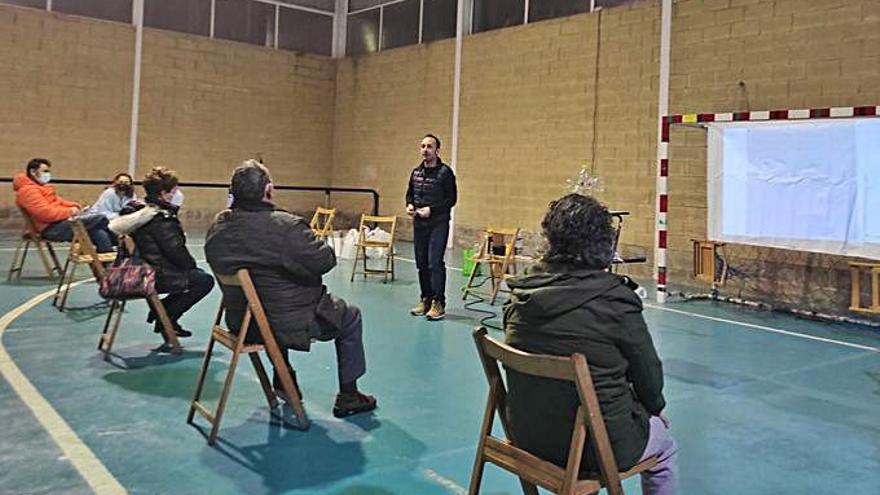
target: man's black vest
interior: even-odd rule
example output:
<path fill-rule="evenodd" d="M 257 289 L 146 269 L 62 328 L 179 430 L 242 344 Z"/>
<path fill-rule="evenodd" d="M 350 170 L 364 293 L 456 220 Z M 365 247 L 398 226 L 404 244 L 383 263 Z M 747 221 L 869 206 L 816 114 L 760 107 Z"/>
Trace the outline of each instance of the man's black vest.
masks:
<path fill-rule="evenodd" d="M 452 172 L 450 168 L 442 162 L 435 167 L 430 167 L 421 166 L 414 170 L 411 177 L 411 181 L 413 205 L 417 208 L 436 204 L 444 199 L 444 184 Z"/>

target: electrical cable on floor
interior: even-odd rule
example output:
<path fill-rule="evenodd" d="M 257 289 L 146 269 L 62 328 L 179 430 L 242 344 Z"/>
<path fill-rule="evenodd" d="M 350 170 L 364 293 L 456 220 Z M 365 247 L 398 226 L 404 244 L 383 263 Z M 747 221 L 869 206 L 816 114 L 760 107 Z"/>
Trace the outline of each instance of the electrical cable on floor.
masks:
<path fill-rule="evenodd" d="M 469 291 L 468 296 L 475 296 L 477 299 L 467 302 L 463 305 L 464 309 L 486 315 L 479 320 L 479 324 L 487 328 L 503 332 L 503 328 L 490 323 L 489 320 L 499 317 L 496 312 L 472 307 L 473 305 L 487 302 L 487 298 L 481 294 Z M 483 276 L 483 280 L 477 285 L 469 287 L 469 289 L 481 288 L 491 278 L 488 276 Z"/>

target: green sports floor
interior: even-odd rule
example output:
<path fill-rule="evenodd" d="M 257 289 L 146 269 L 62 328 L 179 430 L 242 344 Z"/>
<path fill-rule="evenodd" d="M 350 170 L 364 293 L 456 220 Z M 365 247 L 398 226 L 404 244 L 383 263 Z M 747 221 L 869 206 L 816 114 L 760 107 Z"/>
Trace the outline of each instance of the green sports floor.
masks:
<path fill-rule="evenodd" d="M 405 254 L 398 265 L 398 280 L 388 285 L 378 280 L 348 282 L 350 262 L 345 260 L 324 280 L 333 292 L 363 308 L 368 369 L 360 388 L 376 396 L 380 407 L 373 413 L 340 420 L 330 414 L 336 390 L 334 348 L 329 344 L 315 344 L 311 353 L 292 356 L 313 426 L 307 433 L 291 429 L 269 411 L 249 363 L 239 367 L 216 447 L 207 447 L 203 430 L 187 425 L 185 419 L 212 319 L 219 303 L 218 289 L 181 320 L 194 333 L 181 357 L 150 353 L 159 341 L 145 322 L 146 306 L 140 301 L 129 305 L 114 350 L 119 356 L 107 363 L 95 349 L 106 313 L 92 281 L 72 289 L 68 311 L 60 312 L 51 306 L 52 281 L 37 278 L 43 272 L 36 257 L 29 257 L 23 281 L 0 286 L 0 494 L 73 494 L 120 490 L 135 494 L 466 494 L 487 389 L 470 333 L 483 315 L 468 310 L 452 296 L 446 321 L 429 322 L 407 314 L 419 291 L 414 265 Z M 822 323 L 703 301 L 657 305 L 648 300 L 644 313 L 665 366 L 667 413 L 680 448 L 681 495 L 880 494 L 880 331 L 850 325 Z M 488 466 L 482 493 L 489 495 L 521 493 L 516 478 Z M 220 352 L 208 379 L 207 398 L 218 397 L 229 353 Z M 9 235 L 0 241 L 0 266 L 9 267 L 14 245 Z M 465 279 L 450 266 L 448 294 L 453 295 Z M 639 494 L 638 479 L 625 482 L 626 493 Z M 194 252 L 201 259 L 201 236 L 191 236 Z"/>

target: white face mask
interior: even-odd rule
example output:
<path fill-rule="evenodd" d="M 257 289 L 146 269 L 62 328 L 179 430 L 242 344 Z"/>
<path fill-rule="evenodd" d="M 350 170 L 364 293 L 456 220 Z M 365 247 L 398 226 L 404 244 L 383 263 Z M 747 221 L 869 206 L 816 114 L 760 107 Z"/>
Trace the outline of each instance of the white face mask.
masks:
<path fill-rule="evenodd" d="M 170 201 L 171 204 L 178 207 L 182 206 L 185 196 L 179 188 L 175 190 Z"/>
<path fill-rule="evenodd" d="M 51 180 L 51 173 L 49 172 L 43 172 L 37 176 L 37 181 L 42 184 L 48 184 Z"/>

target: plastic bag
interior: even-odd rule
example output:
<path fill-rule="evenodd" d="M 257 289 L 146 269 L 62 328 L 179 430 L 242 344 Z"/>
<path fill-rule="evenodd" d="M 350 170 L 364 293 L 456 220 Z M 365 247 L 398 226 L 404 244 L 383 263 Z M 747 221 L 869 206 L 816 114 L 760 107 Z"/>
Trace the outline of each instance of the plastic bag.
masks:
<path fill-rule="evenodd" d="M 367 229 L 365 236 L 366 240 L 371 241 L 389 241 L 391 238 L 391 234 L 378 227 L 372 230 Z M 374 247 L 366 248 L 366 257 L 372 259 L 384 259 L 388 254 L 388 248 Z"/>
<path fill-rule="evenodd" d="M 333 252 L 338 254 L 342 252 L 343 246 L 343 231 L 334 231 L 331 236 L 328 237 L 328 241 L 330 242 L 331 248 L 335 251 Z"/>
<path fill-rule="evenodd" d="M 355 229 L 350 229 L 342 239 L 341 248 L 337 253 L 337 257 L 343 259 L 354 259 L 356 252 L 356 244 L 358 240 L 358 231 Z"/>

